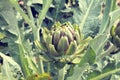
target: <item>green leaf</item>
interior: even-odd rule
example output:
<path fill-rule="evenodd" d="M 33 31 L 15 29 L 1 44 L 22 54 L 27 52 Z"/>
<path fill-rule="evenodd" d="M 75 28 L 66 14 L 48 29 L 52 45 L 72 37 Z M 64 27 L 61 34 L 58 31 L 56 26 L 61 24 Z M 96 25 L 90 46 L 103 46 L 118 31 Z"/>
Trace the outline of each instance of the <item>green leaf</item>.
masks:
<path fill-rule="evenodd" d="M 100 74 L 96 75 L 95 76 L 96 73 L 92 72 L 94 73 L 90 73 L 95 75 L 93 78 L 93 76 L 88 78 L 90 79 L 87 80 L 100 80 L 108 76 L 117 72 L 120 72 L 120 68 L 116 68 L 115 63 L 111 63 L 109 64 L 101 71 L 104 71 Z"/>
<path fill-rule="evenodd" d="M 1 9 L 2 8 L 0 12 L 0 17 L 4 18 L 4 22 L 2 23 L 6 23 L 5 22 L 9 25 L 5 25 L 3 24 L 2 26 L 0 23 L 0 26 L 4 27 L 2 28 L 4 29 L 15 35 L 18 35 L 17 28 L 17 21 L 14 11 L 10 2 L 9 1 L 9 0 L 6 1 L 2 0 L 1 1 L 1 7 L 2 5 Z"/>
<path fill-rule="evenodd" d="M 116 9 L 118 10 L 114 10 L 114 11 L 110 13 L 110 21 L 112 25 L 120 16 L 120 9 Z"/>
<path fill-rule="evenodd" d="M 80 67 L 77 65 L 74 67 L 72 75 L 66 78 L 68 79 L 65 80 L 81 80 L 81 76 L 82 76 L 84 71 L 88 68 L 88 64 L 85 63 L 85 64 Z"/>
<path fill-rule="evenodd" d="M 102 22 L 100 27 L 99 34 L 103 34 L 101 33 L 105 32 L 106 28 L 110 26 L 108 26 L 109 24 L 108 25 L 109 21 L 109 15 L 111 8 L 111 2 L 113 1 L 109 0 L 106 0 L 106 5 L 104 13 L 102 18 Z"/>
<path fill-rule="evenodd" d="M 75 8 L 74 11 L 73 19 L 75 23 L 80 24 L 81 31 L 86 35 L 84 36 L 92 35 L 93 36 L 98 32 L 99 26 L 100 21 L 99 21 L 98 17 L 100 13 L 101 4 L 102 0 L 79 0 L 79 8 Z"/>
<path fill-rule="evenodd" d="M 85 64 L 85 63 L 89 63 L 91 65 L 95 62 L 96 56 L 95 52 L 94 51 L 90 46 L 87 51 L 83 57 L 82 58 L 79 64 L 79 66 L 81 66 Z"/>
<path fill-rule="evenodd" d="M 33 1 L 31 2 L 35 4 L 36 3 L 43 4 L 43 1 L 45 0 L 30 0 Z"/>
<path fill-rule="evenodd" d="M 8 24 L 2 15 L 0 13 L 0 26 L 8 26 Z"/>
<path fill-rule="evenodd" d="M 83 30 L 83 28 L 87 19 L 91 9 L 94 1 L 95 0 L 91 0 L 90 4 L 85 14 L 81 23 L 80 24 L 80 29 Z"/>
<path fill-rule="evenodd" d="M 108 34 L 104 34 L 97 36 L 92 40 L 91 39 L 90 45 L 92 49 L 93 49 L 96 54 L 97 55 L 101 55 L 99 54 L 103 51 L 103 47 L 104 47 L 107 40 L 108 40 L 109 36 Z"/>
<path fill-rule="evenodd" d="M 3 59 L 3 64 L 1 70 L 2 68 L 2 77 L 6 79 L 4 80 L 15 80 L 19 77 L 17 76 L 21 76 L 16 73 L 19 72 L 22 74 L 20 66 L 14 61 L 11 57 L 7 56 L 0 52 L 0 55 Z M 17 78 L 14 77 L 15 75 L 16 77 Z M 23 77 L 22 75 L 21 77 Z M 1 76 L 0 75 L 0 77 L 1 77 Z"/>

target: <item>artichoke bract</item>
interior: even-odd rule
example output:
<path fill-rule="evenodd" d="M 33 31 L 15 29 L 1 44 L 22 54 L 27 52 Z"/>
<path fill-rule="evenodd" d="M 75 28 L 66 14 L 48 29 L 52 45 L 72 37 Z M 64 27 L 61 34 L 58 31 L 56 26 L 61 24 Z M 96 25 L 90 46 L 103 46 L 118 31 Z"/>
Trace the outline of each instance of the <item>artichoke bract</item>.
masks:
<path fill-rule="evenodd" d="M 69 56 L 69 58 L 72 57 L 70 58 L 74 58 L 85 51 L 85 50 L 88 45 L 88 43 L 91 39 L 92 38 L 88 38 L 84 39 L 83 33 L 82 35 L 79 27 L 79 26 L 75 24 L 72 25 L 70 22 L 67 22 L 63 24 L 59 23 L 61 22 L 57 22 L 52 26 L 51 30 L 46 29 L 48 28 L 43 28 L 42 31 L 42 35 L 41 40 L 39 44 L 39 48 L 42 49 L 40 50 L 46 52 L 46 54 L 51 56 L 54 57 L 58 57 Z M 36 43 L 38 46 L 37 42 Z"/>

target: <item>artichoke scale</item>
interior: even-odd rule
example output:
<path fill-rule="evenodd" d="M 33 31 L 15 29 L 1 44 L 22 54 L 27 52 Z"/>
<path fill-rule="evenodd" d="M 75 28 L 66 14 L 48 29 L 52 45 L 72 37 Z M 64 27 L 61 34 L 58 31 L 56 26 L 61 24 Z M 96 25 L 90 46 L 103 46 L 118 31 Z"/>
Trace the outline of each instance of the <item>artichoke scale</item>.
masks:
<path fill-rule="evenodd" d="M 77 44 L 76 41 L 72 41 L 74 42 L 71 42 L 69 47 L 66 52 L 66 55 L 70 55 L 74 54 L 77 48 Z"/>
<path fill-rule="evenodd" d="M 49 47 L 49 44 L 52 44 L 52 37 L 49 33 L 46 39 L 46 43 L 45 41 L 47 47 Z"/>
<path fill-rule="evenodd" d="M 60 54 L 61 55 L 65 54 L 65 53 L 69 46 L 68 38 L 66 36 L 62 36 L 59 41 L 57 48 L 57 49 Z"/>
<path fill-rule="evenodd" d="M 47 28 L 43 28 L 42 31 L 42 37 L 41 38 L 42 42 L 46 42 L 46 39 L 49 33 L 49 30 Z"/>
<path fill-rule="evenodd" d="M 52 44 L 56 45 L 55 46 L 56 48 L 60 39 L 60 31 L 55 31 L 57 32 L 54 32 L 52 39 Z"/>
<path fill-rule="evenodd" d="M 33 42 L 35 43 L 35 45 L 38 49 L 43 51 L 46 52 L 47 51 L 45 45 L 37 40 Z"/>
<path fill-rule="evenodd" d="M 74 40 L 73 34 L 67 29 L 65 30 L 65 34 L 68 38 L 69 43 Z"/>
<path fill-rule="evenodd" d="M 78 31 L 76 31 L 74 35 L 76 39 L 77 44 L 80 44 L 81 39 L 80 35 Z"/>
<path fill-rule="evenodd" d="M 60 56 L 59 55 L 54 46 L 55 45 L 49 44 L 49 51 L 50 55 L 56 56 Z"/>

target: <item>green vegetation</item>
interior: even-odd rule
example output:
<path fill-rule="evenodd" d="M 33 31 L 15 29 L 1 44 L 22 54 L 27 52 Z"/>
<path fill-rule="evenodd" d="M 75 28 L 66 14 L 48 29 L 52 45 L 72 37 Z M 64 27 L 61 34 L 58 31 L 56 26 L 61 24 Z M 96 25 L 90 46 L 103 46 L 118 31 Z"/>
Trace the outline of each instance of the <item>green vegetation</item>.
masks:
<path fill-rule="evenodd" d="M 120 39 L 120 9 L 117 3 L 120 0 L 1 0 L 0 3 L 0 80 L 116 80 L 120 79 Z"/>

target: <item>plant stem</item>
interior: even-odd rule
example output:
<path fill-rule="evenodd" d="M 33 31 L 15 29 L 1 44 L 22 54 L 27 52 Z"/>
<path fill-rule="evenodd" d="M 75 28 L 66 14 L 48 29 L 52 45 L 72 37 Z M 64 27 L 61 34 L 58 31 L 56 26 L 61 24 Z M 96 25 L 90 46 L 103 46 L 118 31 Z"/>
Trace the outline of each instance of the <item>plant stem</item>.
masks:
<path fill-rule="evenodd" d="M 91 79 L 89 80 L 100 80 L 105 77 L 109 75 L 113 74 L 117 72 L 120 72 L 120 68 L 117 69 L 113 70 L 112 70 L 106 73 L 104 73 Z"/>
<path fill-rule="evenodd" d="M 48 63 L 47 69 L 47 73 L 50 73 L 50 63 L 48 61 L 47 65 Z"/>
<path fill-rule="evenodd" d="M 20 53 L 19 51 L 19 53 L 20 57 L 19 55 L 20 59 L 21 67 L 23 72 L 25 76 L 26 79 L 30 74 L 28 66 L 26 64 L 25 56 L 24 55 L 24 51 L 22 45 L 18 44 L 19 48 Z"/>
<path fill-rule="evenodd" d="M 35 24 L 34 20 L 30 7 L 30 5 L 28 5 L 28 10 L 27 8 L 28 12 L 28 16 L 29 14 L 30 19 L 32 22 L 31 21 L 32 25 L 30 25 L 32 28 L 33 35 L 34 37 L 34 41 L 38 40 L 38 42 L 40 38 L 39 37 L 39 31 L 37 31 L 37 26 Z M 44 72 L 43 59 L 42 61 L 41 54 L 38 58 L 38 64 L 40 71 L 41 74 L 45 73 Z M 38 32 L 38 33 L 37 34 L 37 32 Z"/>
<path fill-rule="evenodd" d="M 66 67 L 65 65 L 62 69 L 58 70 L 58 80 L 64 80 L 65 77 Z"/>
<path fill-rule="evenodd" d="M 39 14 L 38 19 L 38 23 L 37 21 L 39 29 L 41 28 L 41 26 L 42 22 L 45 17 L 48 10 L 52 2 L 52 0 L 47 0 L 49 1 L 45 0 L 43 2 L 43 8 L 41 14 Z"/>
<path fill-rule="evenodd" d="M 43 61 L 40 54 L 39 58 L 40 56 L 40 66 L 41 72 L 43 75 L 44 71 Z"/>
<path fill-rule="evenodd" d="M 43 62 L 41 55 L 37 56 L 36 55 L 37 60 L 37 64 L 39 69 L 40 74 L 43 74 L 44 73 L 44 69 Z"/>
<path fill-rule="evenodd" d="M 39 15 L 37 21 L 37 25 L 38 29 L 37 30 L 37 34 L 39 34 L 39 30 L 40 31 L 43 20 L 44 19 L 49 8 L 53 0 L 50 0 L 46 1 L 48 0 L 43 0 L 43 7 L 42 12 L 39 12 Z M 40 40 L 39 36 L 38 37 Z"/>
<path fill-rule="evenodd" d="M 38 40 L 39 42 L 39 37 L 37 35 L 37 31 L 36 33 L 37 29 L 37 26 L 35 25 L 34 18 L 31 11 L 30 5 L 28 5 L 27 8 L 29 17 L 31 21 L 31 23 L 30 27 L 32 28 L 33 36 L 34 36 L 34 40 Z"/>
<path fill-rule="evenodd" d="M 18 11 L 19 13 L 21 13 L 22 17 L 25 19 L 26 22 L 29 24 L 29 26 L 31 26 L 32 29 L 33 35 L 34 36 L 34 41 L 38 40 L 39 41 L 40 38 L 39 38 L 39 30 L 37 29 L 37 26 L 35 24 L 33 16 L 31 11 L 30 6 L 29 4 L 27 5 L 27 10 L 28 10 L 28 16 L 24 13 L 24 11 L 20 8 L 19 4 L 17 3 L 17 1 L 13 1 L 11 0 L 11 3 L 14 4 L 14 7 L 16 8 L 17 11 Z M 39 63 L 40 73 L 44 73 L 43 62 L 41 58 L 39 58 L 39 62 L 40 64 Z M 24 54 L 22 52 L 20 53 L 21 56 L 20 57 L 22 63 L 21 63 L 23 67 L 25 68 L 26 64 L 24 64 L 24 60 L 23 57 L 25 57 L 25 56 L 23 56 Z M 22 45 L 22 41 L 21 40 L 19 41 L 21 46 Z M 23 46 L 20 48 L 21 51 L 21 48 L 23 48 L 22 50 L 24 51 L 23 49 L 24 49 L 24 46 Z M 26 69 L 24 72 L 27 72 L 26 74 L 29 74 Z M 21 39 L 21 37 L 19 39 Z M 18 30 L 19 31 L 19 29 Z M 29 17 L 28 17 L 29 16 Z M 38 31 L 37 30 L 38 30 Z M 38 33 L 37 32 L 38 32 Z M 20 35 L 20 34 L 19 34 Z"/>

